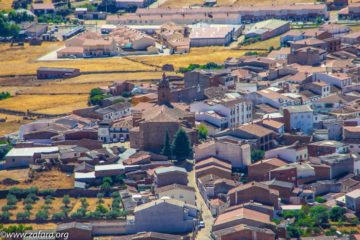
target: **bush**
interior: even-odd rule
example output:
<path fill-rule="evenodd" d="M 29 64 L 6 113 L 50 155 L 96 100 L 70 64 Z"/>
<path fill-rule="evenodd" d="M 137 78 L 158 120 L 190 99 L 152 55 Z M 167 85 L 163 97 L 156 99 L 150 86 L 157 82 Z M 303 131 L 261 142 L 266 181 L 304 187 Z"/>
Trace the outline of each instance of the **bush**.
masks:
<path fill-rule="evenodd" d="M 79 201 L 81 201 L 81 207 L 86 210 L 87 210 L 87 209 L 89 205 L 86 199 L 84 198 L 83 198 Z"/>
<path fill-rule="evenodd" d="M 30 212 L 28 211 L 24 211 L 26 212 L 20 212 L 16 214 L 16 219 L 19 220 L 28 220 L 30 217 Z"/>
<path fill-rule="evenodd" d="M 64 195 L 63 200 L 62 200 L 65 207 L 67 208 L 68 206 L 69 203 L 70 205 L 70 199 L 69 195 Z"/>
<path fill-rule="evenodd" d="M 66 219 L 66 214 L 63 212 L 57 212 L 59 213 L 54 213 L 52 217 L 53 220 L 62 220 Z"/>
<path fill-rule="evenodd" d="M 187 67 L 182 67 L 178 70 L 182 73 L 184 73 L 195 70 L 196 69 L 204 69 L 208 70 L 215 69 L 221 69 L 224 67 L 221 65 L 219 65 L 213 62 L 209 62 L 209 63 L 203 65 L 195 64 L 189 64 L 189 66 Z"/>
<path fill-rule="evenodd" d="M 33 209 L 31 208 L 33 208 L 31 204 L 26 204 L 24 207 L 26 211 L 29 211 Z"/>
<path fill-rule="evenodd" d="M 0 216 L 0 219 L 3 220 L 9 220 L 12 214 L 8 211 L 3 211 Z"/>
<path fill-rule="evenodd" d="M 89 102 L 90 105 L 100 105 L 103 99 L 104 100 L 106 98 L 105 94 L 103 92 L 100 88 L 95 88 L 90 91 Z"/>
<path fill-rule="evenodd" d="M 112 193 L 111 196 L 113 198 L 120 198 L 120 193 L 117 191 L 116 191 Z"/>
<path fill-rule="evenodd" d="M 325 203 L 326 201 L 326 199 L 322 197 L 319 196 L 315 198 L 315 201 L 319 203 Z"/>
<path fill-rule="evenodd" d="M 329 216 L 332 221 L 343 221 L 344 219 L 344 215 L 346 212 L 347 211 L 343 208 L 336 206 L 332 208 L 329 213 Z"/>
<path fill-rule="evenodd" d="M 256 150 L 252 150 L 251 153 L 251 159 L 253 163 L 258 161 L 262 159 L 263 159 L 264 155 L 265 155 L 265 151 L 258 149 L 254 149 Z"/>
<path fill-rule="evenodd" d="M 7 197 L 7 204 L 10 205 L 16 205 L 18 201 L 18 200 L 15 195 L 11 194 L 8 194 Z"/>
<path fill-rule="evenodd" d="M 208 134 L 208 130 L 204 124 L 200 124 L 198 127 L 198 136 L 200 140 L 204 140 L 207 139 Z"/>
<path fill-rule="evenodd" d="M 44 209 L 40 210 L 36 213 L 36 220 L 47 220 L 49 218 L 48 211 Z"/>
<path fill-rule="evenodd" d="M 40 191 L 39 190 L 39 194 L 43 196 L 50 196 L 48 195 L 54 196 L 52 195 L 56 192 L 55 191 L 54 189 L 45 189 Z"/>

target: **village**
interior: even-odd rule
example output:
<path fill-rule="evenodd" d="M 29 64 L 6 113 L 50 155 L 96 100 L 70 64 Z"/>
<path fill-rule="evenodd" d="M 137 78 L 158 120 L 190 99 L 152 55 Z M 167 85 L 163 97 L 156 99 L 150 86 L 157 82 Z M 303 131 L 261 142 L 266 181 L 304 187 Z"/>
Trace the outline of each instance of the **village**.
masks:
<path fill-rule="evenodd" d="M 2 13 L 0 61 L 0 239 L 61 239 L 84 240 L 92 239 L 133 240 L 261 240 L 290 239 L 313 240 L 360 240 L 360 2 L 343 0 L 252 6 L 235 1 L 231 4 L 210 0 L 196 2 L 188 1 L 186 6 L 169 0 L 122 0 L 79 3 L 15 0 L 11 7 L 19 10 Z"/>

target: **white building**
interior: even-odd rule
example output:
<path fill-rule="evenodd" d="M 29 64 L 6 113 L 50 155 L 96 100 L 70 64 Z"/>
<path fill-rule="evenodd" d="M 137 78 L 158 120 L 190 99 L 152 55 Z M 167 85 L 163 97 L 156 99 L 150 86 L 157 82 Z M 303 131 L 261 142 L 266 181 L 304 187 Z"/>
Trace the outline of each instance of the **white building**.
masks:
<path fill-rule="evenodd" d="M 290 162 L 297 162 L 303 160 L 307 160 L 308 158 L 308 152 L 307 147 L 287 146 L 283 146 L 285 147 L 281 147 L 266 151 L 265 154 L 264 158 L 267 159 L 274 158 L 278 158 L 285 161 Z"/>
<path fill-rule="evenodd" d="M 130 111 L 131 104 L 128 102 L 121 102 L 108 106 L 108 107 L 96 109 L 95 112 L 101 120 L 109 121 L 113 121 L 121 119 L 122 117 L 129 116 L 131 113 L 131 109 Z"/>
<path fill-rule="evenodd" d="M 346 206 L 347 208 L 356 212 L 359 212 L 360 208 L 360 189 L 356 189 L 356 190 L 350 192 L 345 195 Z"/>
<path fill-rule="evenodd" d="M 259 91 L 251 93 L 247 95 L 247 99 L 251 100 L 255 104 L 267 104 L 273 107 L 277 108 L 296 105 L 301 104 L 301 100 L 299 99 L 295 99 L 293 98 L 269 89 L 264 89 Z"/>
<path fill-rule="evenodd" d="M 224 46 L 229 44 L 233 39 L 235 28 L 233 27 L 228 27 L 224 26 L 218 27 L 200 26 L 202 27 L 196 27 L 192 29 L 189 37 L 190 41 L 190 47 L 216 46 Z"/>
<path fill-rule="evenodd" d="M 344 73 L 330 73 L 332 74 L 324 73 L 315 73 L 311 76 L 313 76 L 313 81 L 322 81 L 332 86 L 334 86 L 338 87 L 342 89 L 345 87 L 350 86 L 352 83 L 352 78 L 348 75 Z"/>
<path fill-rule="evenodd" d="M 210 123 L 220 128 L 234 127 L 252 121 L 252 109 L 253 107 L 251 102 L 238 97 L 237 99 L 224 99 L 220 100 L 216 99 L 208 100 L 200 102 L 195 102 L 190 105 L 190 111 L 195 113 L 195 117 L 197 121 L 205 121 Z"/>
<path fill-rule="evenodd" d="M 8 168 L 23 167 L 27 167 L 31 164 L 33 164 L 35 159 L 34 155 L 44 153 L 58 153 L 60 148 L 56 147 L 30 147 L 28 148 L 12 148 L 7 154 L 5 158 L 6 164 L 5 162 L 5 167 Z"/>
<path fill-rule="evenodd" d="M 301 105 L 297 106 L 293 106 L 289 107 L 283 109 L 284 115 L 285 125 L 285 129 L 288 133 L 294 130 L 299 131 L 301 131 L 307 134 L 311 133 L 313 129 L 314 120 L 314 116 L 313 111 L 309 105 Z"/>
<path fill-rule="evenodd" d="M 181 201 L 187 204 L 196 205 L 195 189 L 192 187 L 182 185 L 178 184 L 171 184 L 173 185 L 168 185 L 163 187 L 157 188 L 155 191 L 158 198 L 160 199 L 164 197 L 167 197 Z"/>

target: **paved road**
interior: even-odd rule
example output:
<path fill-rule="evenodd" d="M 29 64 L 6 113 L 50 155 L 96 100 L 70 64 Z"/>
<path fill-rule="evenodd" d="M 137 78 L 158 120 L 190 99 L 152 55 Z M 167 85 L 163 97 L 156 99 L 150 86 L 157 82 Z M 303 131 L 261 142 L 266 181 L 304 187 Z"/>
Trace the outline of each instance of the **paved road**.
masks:
<path fill-rule="evenodd" d="M 195 179 L 195 172 L 193 168 L 189 173 L 188 175 L 189 185 L 190 186 L 194 187 L 196 190 L 196 203 L 198 208 L 201 209 L 202 217 L 202 218 L 205 223 L 205 228 L 201 229 L 198 233 L 196 237 L 197 240 L 209 240 L 211 239 L 210 235 L 212 226 L 214 221 L 212 215 L 210 211 L 206 205 L 204 200 L 201 195 L 197 187 Z"/>

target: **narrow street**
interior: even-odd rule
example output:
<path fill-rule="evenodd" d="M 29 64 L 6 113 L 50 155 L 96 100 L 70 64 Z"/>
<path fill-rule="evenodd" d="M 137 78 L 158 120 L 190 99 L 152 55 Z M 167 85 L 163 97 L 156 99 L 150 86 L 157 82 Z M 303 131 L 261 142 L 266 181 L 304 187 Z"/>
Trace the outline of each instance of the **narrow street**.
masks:
<path fill-rule="evenodd" d="M 205 227 L 201 229 L 198 233 L 196 237 L 197 240 L 209 240 L 211 239 L 210 235 L 211 231 L 211 227 L 213 223 L 214 220 L 210 211 L 206 205 L 204 200 L 201 195 L 197 187 L 195 177 L 195 170 L 193 169 L 188 173 L 189 186 L 194 187 L 196 191 L 196 199 L 197 207 L 201 210 L 202 216 L 202 218 L 205 224 Z"/>

